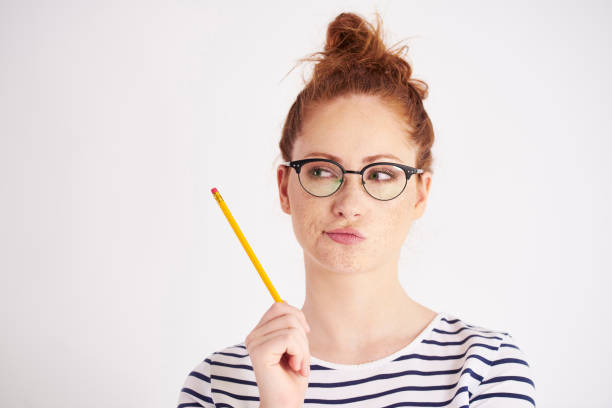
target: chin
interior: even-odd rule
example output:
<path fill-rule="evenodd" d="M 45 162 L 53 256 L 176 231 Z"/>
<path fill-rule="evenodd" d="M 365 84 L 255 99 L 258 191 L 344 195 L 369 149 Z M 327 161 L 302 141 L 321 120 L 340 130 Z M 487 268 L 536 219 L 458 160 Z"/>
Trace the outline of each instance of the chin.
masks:
<path fill-rule="evenodd" d="M 362 273 L 369 269 L 367 264 L 362 256 L 356 255 L 332 253 L 329 252 L 318 258 L 316 260 L 322 267 L 335 273 L 344 274 L 355 274 Z"/>

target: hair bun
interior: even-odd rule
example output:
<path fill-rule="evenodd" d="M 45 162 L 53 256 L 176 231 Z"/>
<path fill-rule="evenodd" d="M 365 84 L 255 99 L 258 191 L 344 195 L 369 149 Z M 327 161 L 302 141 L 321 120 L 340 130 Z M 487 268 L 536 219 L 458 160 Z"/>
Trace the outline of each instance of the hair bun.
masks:
<path fill-rule="evenodd" d="M 358 60 L 369 59 L 383 59 L 386 52 L 386 48 L 380 36 L 380 21 L 377 13 L 378 23 L 376 27 L 356 14 L 352 13 L 341 13 L 328 25 L 326 43 L 324 48 L 325 54 L 329 55 L 336 54 L 350 54 L 353 58 L 357 57 Z"/>
<path fill-rule="evenodd" d="M 395 44 L 400 46 L 387 48 L 384 41 L 384 34 L 382 30 L 382 17 L 375 12 L 376 26 L 355 13 L 345 12 L 340 14 L 328 25 L 326 41 L 323 51 L 313 53 L 306 57 L 299 60 L 300 62 L 309 61 L 316 63 L 311 81 L 315 84 L 326 81 L 326 79 L 336 76 L 365 75 L 371 74 L 378 76 L 387 77 L 383 81 L 389 80 L 395 84 L 408 86 L 419 95 L 419 99 L 426 99 L 428 92 L 427 85 L 422 81 L 412 78 L 412 67 L 404 58 L 404 53 L 408 51 L 408 45 Z"/>

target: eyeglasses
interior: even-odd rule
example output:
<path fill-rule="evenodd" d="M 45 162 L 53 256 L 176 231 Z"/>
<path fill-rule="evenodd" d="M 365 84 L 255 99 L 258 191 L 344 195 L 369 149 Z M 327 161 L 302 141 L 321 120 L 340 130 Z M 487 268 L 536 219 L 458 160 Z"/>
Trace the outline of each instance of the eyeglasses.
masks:
<path fill-rule="evenodd" d="M 311 158 L 301 160 L 285 162 L 281 164 L 295 169 L 301 185 L 306 192 L 316 197 L 327 197 L 339 190 L 344 180 L 344 173 L 361 174 L 363 187 L 369 195 L 378 200 L 387 201 L 395 198 L 401 194 L 412 174 L 422 174 L 424 170 L 400 164 L 388 162 L 379 162 L 368 164 L 360 171 L 345 170 L 343 166 L 333 160 L 320 158 Z"/>

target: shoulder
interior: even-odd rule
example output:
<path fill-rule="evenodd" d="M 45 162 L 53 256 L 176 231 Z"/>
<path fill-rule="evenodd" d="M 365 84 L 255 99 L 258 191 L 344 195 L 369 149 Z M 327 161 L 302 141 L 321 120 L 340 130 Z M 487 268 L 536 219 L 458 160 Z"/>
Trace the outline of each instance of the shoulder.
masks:
<path fill-rule="evenodd" d="M 177 407 L 180 408 L 191 406 L 214 407 L 211 390 L 211 376 L 210 372 L 211 358 L 212 354 L 209 354 L 190 371 L 187 376 L 179 393 Z"/>
<path fill-rule="evenodd" d="M 252 366 L 249 354 L 243 342 L 240 342 L 233 345 L 222 348 L 207 355 L 206 358 L 195 367 L 193 371 L 197 373 L 203 373 L 209 377 L 216 374 L 220 374 L 242 370 L 252 371 Z"/>
<path fill-rule="evenodd" d="M 179 395 L 178 407 L 194 406 L 189 404 L 194 403 L 198 403 L 202 406 L 207 407 L 214 407 L 213 393 L 220 390 L 214 387 L 220 380 L 225 382 L 230 381 L 239 381 L 240 377 L 248 381 L 252 381 L 252 385 L 256 386 L 252 366 L 244 343 L 238 343 L 207 354 L 203 360 L 193 367 L 187 376 Z"/>
<path fill-rule="evenodd" d="M 511 337 L 507 331 L 499 330 L 494 330 L 486 327 L 475 325 L 463 320 L 452 314 L 443 312 L 437 322 L 432 329 L 432 334 L 429 339 L 422 341 L 425 343 L 443 347 L 447 350 L 469 352 L 485 351 L 487 356 L 491 356 L 493 352 L 497 351 L 501 346 L 504 341 Z"/>
<path fill-rule="evenodd" d="M 480 407 L 499 406 L 523 406 L 528 407 L 535 406 L 535 385 L 528 355 L 521 349 L 516 339 L 507 331 L 493 329 L 469 323 L 449 314 L 445 314 L 434 330 L 444 339 L 448 340 L 446 344 L 455 345 L 461 353 L 464 362 L 463 371 L 468 376 L 469 380 L 464 382 L 468 385 L 471 406 Z"/>
<path fill-rule="evenodd" d="M 437 326 L 437 332 L 455 335 L 462 335 L 459 337 L 465 337 L 466 334 L 473 337 L 480 337 L 500 340 L 502 336 L 510 334 L 508 332 L 500 330 L 495 330 L 485 327 L 472 324 L 459 318 L 453 314 L 443 312 L 438 325 Z"/>

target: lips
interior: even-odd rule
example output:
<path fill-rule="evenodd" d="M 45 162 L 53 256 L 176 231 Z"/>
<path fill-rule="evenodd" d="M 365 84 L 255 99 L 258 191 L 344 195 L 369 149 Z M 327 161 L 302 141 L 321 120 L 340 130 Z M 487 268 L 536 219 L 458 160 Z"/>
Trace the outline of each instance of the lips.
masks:
<path fill-rule="evenodd" d="M 341 229 L 329 230 L 331 231 L 326 231 L 327 233 L 338 234 L 347 234 L 354 235 L 360 238 L 365 238 L 358 230 L 351 228 L 339 228 Z"/>
<path fill-rule="evenodd" d="M 328 236 L 336 242 L 348 245 L 356 244 L 366 239 L 359 231 L 351 228 L 342 228 L 324 232 Z"/>

